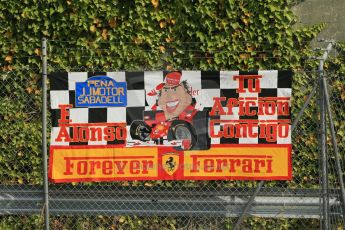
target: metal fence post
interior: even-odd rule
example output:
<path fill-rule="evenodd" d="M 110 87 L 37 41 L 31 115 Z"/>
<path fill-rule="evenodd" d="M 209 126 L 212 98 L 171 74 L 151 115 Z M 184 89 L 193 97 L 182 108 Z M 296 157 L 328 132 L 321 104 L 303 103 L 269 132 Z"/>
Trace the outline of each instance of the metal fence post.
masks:
<path fill-rule="evenodd" d="M 302 115 L 316 91 L 317 85 L 319 85 L 320 89 L 320 145 L 321 170 L 322 184 L 322 198 L 323 202 L 322 215 L 322 229 L 329 229 L 330 224 L 329 215 L 329 205 L 328 182 L 328 173 L 327 166 L 328 162 L 327 157 L 327 151 L 326 136 L 327 124 L 326 115 L 327 111 L 331 120 L 332 116 L 330 109 L 328 93 L 326 87 L 325 79 L 324 74 L 324 63 L 327 58 L 330 51 L 332 50 L 333 42 L 331 41 L 328 45 L 324 52 L 322 57 L 318 58 L 320 60 L 318 68 L 319 74 L 319 84 L 315 84 L 307 100 L 292 125 L 291 131 L 293 131 Z M 252 196 L 251 196 L 234 226 L 235 230 L 239 228 L 256 197 L 260 190 L 264 184 L 264 181 L 260 181 Z M 336 159 L 340 157 L 337 154 L 337 147 L 335 137 L 334 129 L 332 120 L 330 122 L 333 145 L 335 149 L 336 155 Z M 340 159 L 337 163 L 337 171 L 340 177 L 340 186 L 344 185 L 342 178 L 342 171 L 340 167 Z M 343 204 L 345 200 L 344 195 L 344 190 L 345 189 L 341 188 L 341 195 L 343 202 Z"/>
<path fill-rule="evenodd" d="M 341 168 L 339 151 L 337 141 L 334 125 L 332 112 L 331 109 L 329 99 L 329 95 L 327 87 L 327 82 L 325 77 L 323 77 L 323 81 L 325 98 L 326 106 L 329 122 L 332 140 L 332 144 L 334 149 L 337 173 L 339 177 L 340 193 L 341 203 L 343 218 L 343 226 L 345 230 L 345 187 L 343 179 L 343 172 Z"/>
<path fill-rule="evenodd" d="M 42 146 L 43 164 L 44 176 L 43 174 L 44 184 L 44 211 L 45 229 L 48 230 L 49 228 L 49 212 L 48 181 L 47 158 L 47 135 L 46 137 L 47 129 L 47 83 L 46 85 L 47 79 L 47 39 L 43 36 L 42 43 Z"/>
<path fill-rule="evenodd" d="M 326 140 L 326 122 L 325 103 L 325 99 L 323 91 L 323 84 L 322 80 L 323 70 L 323 60 L 320 60 L 319 70 L 320 72 L 320 127 L 320 151 L 321 167 L 322 189 L 322 229 L 326 229 L 325 230 L 329 229 L 329 215 L 328 211 L 329 207 L 328 202 L 328 176 L 327 171 Z"/>
<path fill-rule="evenodd" d="M 253 202 L 254 202 L 255 198 L 258 194 L 264 184 L 265 180 L 264 182 L 263 180 L 259 182 L 253 194 L 248 201 L 242 212 L 237 221 L 235 224 L 234 229 L 235 230 L 239 229 L 240 226 L 245 218 L 247 213 L 250 209 Z"/>
<path fill-rule="evenodd" d="M 263 180 L 259 182 L 254 192 L 246 204 L 241 214 L 236 222 L 234 226 L 234 230 L 240 229 L 239 228 L 245 218 L 247 213 L 250 209 L 255 199 L 255 198 L 258 194 L 263 186 L 265 181 L 264 182 Z M 301 109 L 291 126 L 291 133 L 293 132 L 297 125 L 305 110 L 309 104 L 316 91 L 318 85 L 316 81 L 314 85 L 314 86 L 309 95 L 306 101 L 303 105 Z"/>
<path fill-rule="evenodd" d="M 327 130 L 326 119 L 326 101 L 324 87 L 327 87 L 323 84 L 324 72 L 324 63 L 328 56 L 329 52 L 332 48 L 332 43 L 329 43 L 323 55 L 319 60 L 319 64 L 318 69 L 319 73 L 320 95 L 319 93 L 320 99 L 320 149 L 321 167 L 322 189 L 322 229 L 329 229 L 330 224 L 329 215 L 329 204 L 328 183 L 328 175 L 327 164 L 328 162 L 327 157 L 326 128 Z"/>

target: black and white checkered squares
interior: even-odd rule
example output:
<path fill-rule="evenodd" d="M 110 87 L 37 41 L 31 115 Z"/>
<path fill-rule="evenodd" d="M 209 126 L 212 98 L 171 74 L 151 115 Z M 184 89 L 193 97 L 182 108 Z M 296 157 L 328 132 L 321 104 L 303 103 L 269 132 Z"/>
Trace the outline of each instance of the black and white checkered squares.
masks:
<path fill-rule="evenodd" d="M 61 130 L 58 126 L 58 119 L 60 119 L 60 112 L 59 105 L 68 104 L 72 105 L 69 117 L 73 123 L 117 123 L 122 122 L 127 124 L 127 132 L 130 125 L 133 120 L 143 120 L 143 110 L 151 110 L 156 104 L 158 95 L 149 96 L 148 93 L 155 90 L 156 86 L 164 81 L 165 75 L 169 72 L 161 71 L 141 71 L 137 72 L 101 72 L 93 73 L 83 72 L 53 73 L 49 75 L 51 92 L 50 90 L 52 122 L 52 126 L 51 145 L 70 145 L 66 142 L 56 142 L 55 140 Z M 254 115 L 239 114 L 242 107 L 238 104 L 231 107 L 232 113 L 228 113 L 227 100 L 221 102 L 226 115 L 211 116 L 210 118 L 229 122 L 214 123 L 214 132 L 218 133 L 226 128 L 223 123 L 234 124 L 239 121 L 248 120 L 259 122 L 277 121 L 279 119 L 290 120 L 290 114 L 279 116 L 275 113 L 272 115 L 262 114 L 258 114 L 261 109 L 265 110 L 265 106 L 258 106 L 260 100 L 270 98 L 274 101 L 278 98 L 285 98 L 290 104 L 292 75 L 291 71 L 274 71 L 255 71 L 251 72 L 235 71 L 181 71 L 182 75 L 182 81 L 186 80 L 189 86 L 190 91 L 196 102 L 196 108 L 200 110 L 206 109 L 211 110 L 214 104 L 214 98 L 225 97 L 226 99 L 232 98 L 244 102 L 249 100 L 256 103 L 251 104 L 249 110 L 253 111 Z M 75 88 L 76 82 L 83 82 L 92 77 L 101 75 L 106 76 L 111 78 L 118 82 L 127 82 L 127 107 L 101 107 L 95 108 L 79 107 L 75 108 Z M 276 143 L 287 144 L 291 143 L 291 135 L 289 131 L 289 136 L 286 138 L 278 138 L 273 142 L 268 142 L 266 139 L 258 137 L 223 137 L 213 137 L 210 143 L 215 144 L 239 143 L 244 144 Z M 239 75 L 262 75 L 260 82 L 261 92 L 238 92 L 239 84 L 239 80 L 233 77 Z M 117 141 L 111 143 L 106 141 L 89 141 L 77 143 L 80 144 L 93 145 L 116 144 L 123 142 Z M 252 132 L 260 133 L 260 127 L 255 127 Z M 244 81 L 244 88 L 248 90 L 248 81 Z M 126 139 L 130 140 L 129 132 Z M 253 88 L 257 87 L 254 83 Z"/>

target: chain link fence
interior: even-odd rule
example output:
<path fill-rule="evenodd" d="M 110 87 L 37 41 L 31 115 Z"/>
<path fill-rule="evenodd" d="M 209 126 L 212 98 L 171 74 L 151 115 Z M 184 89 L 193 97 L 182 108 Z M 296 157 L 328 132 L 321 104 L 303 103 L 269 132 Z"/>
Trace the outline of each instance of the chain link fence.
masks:
<path fill-rule="evenodd" d="M 253 181 L 221 181 L 126 181 L 122 182 L 49 184 L 50 229 L 232 229 L 259 182 Z M 0 192 L 0 228 L 19 229 L 40 229 L 44 226 L 43 207 L 43 175 L 41 146 L 42 128 L 41 69 L 27 67 L 0 72 L 0 175 L 1 179 Z M 293 179 L 289 181 L 267 181 L 254 200 L 240 229 L 320 229 L 322 216 L 321 164 L 319 150 L 319 121 L 320 117 L 319 102 L 320 94 L 318 89 L 293 132 L 293 164 Z M 329 71 L 327 77 L 329 85 L 330 98 L 342 161 L 342 169 L 344 169 L 344 159 L 345 127 L 343 121 L 345 116 L 344 89 L 345 77 Z M 327 165 L 330 227 L 334 229 L 342 229 L 345 225 L 340 201 L 339 182 L 331 139 L 328 134 L 327 145 L 328 161 Z M 296 117 L 318 80 L 318 72 L 311 70 L 297 70 L 294 77 L 299 81 L 293 81 L 292 120 Z M 86 71 L 90 72 L 107 71 L 109 67 L 92 67 L 54 66 L 56 58 L 63 58 L 52 54 L 48 63 L 48 73 L 62 71 Z M 145 62 L 136 67 L 143 69 Z M 164 63 L 158 63 L 165 69 Z"/>

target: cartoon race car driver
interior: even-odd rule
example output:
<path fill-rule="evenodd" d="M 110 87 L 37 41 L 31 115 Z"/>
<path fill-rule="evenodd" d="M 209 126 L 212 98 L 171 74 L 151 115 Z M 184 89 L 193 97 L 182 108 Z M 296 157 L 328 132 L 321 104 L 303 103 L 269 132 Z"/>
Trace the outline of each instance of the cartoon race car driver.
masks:
<path fill-rule="evenodd" d="M 159 91 L 158 104 L 162 109 L 167 120 L 170 120 L 179 116 L 186 108 L 192 104 L 192 97 L 190 94 L 188 85 L 186 81 L 180 82 L 181 76 L 180 72 L 173 72 L 166 75 L 165 83 L 161 84 L 162 89 Z"/>
<path fill-rule="evenodd" d="M 201 149 L 208 149 L 210 144 L 210 139 L 208 136 L 208 115 L 207 111 L 199 111 L 195 108 L 196 100 L 191 96 L 187 80 L 181 81 L 182 76 L 180 72 L 171 72 L 166 75 L 164 82 L 159 84 L 151 91 L 146 95 L 151 96 L 158 96 L 156 104 L 151 107 L 152 111 L 144 111 L 144 121 L 133 121 L 130 128 L 130 132 L 132 139 L 136 139 L 142 141 L 147 142 L 151 140 L 158 144 L 163 144 L 162 140 L 166 137 L 172 146 L 176 146 L 177 141 L 180 141 L 180 146 L 175 148 L 180 150 Z M 158 106 L 161 110 L 157 110 Z"/>

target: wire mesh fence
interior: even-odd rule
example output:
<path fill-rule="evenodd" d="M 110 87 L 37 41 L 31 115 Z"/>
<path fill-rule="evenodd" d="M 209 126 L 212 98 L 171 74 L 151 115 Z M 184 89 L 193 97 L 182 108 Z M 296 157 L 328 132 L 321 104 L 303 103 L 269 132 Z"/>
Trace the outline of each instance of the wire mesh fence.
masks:
<path fill-rule="evenodd" d="M 51 229 L 232 229 L 259 182 L 255 181 L 137 181 L 49 184 L 50 217 L 49 221 Z M 0 164 L 1 190 L 0 199 L 1 208 L 0 227 L 8 227 L 28 229 L 36 229 L 43 228 L 43 175 L 41 151 L 42 128 L 41 69 L 29 67 L 0 72 L 0 144 L 1 148 Z M 258 194 L 248 212 L 247 217 L 241 225 L 241 229 L 321 229 L 322 209 L 322 197 L 320 169 L 319 138 L 319 96 L 315 95 L 292 133 L 293 153 L 292 157 L 293 175 L 292 181 L 267 181 Z M 97 55 L 105 55 L 109 50 L 94 50 L 92 54 L 81 55 L 77 58 L 91 59 L 89 65 L 81 67 L 75 57 L 65 53 L 55 54 L 53 41 L 49 49 L 48 72 L 70 71 L 75 72 L 93 72 L 113 70 L 111 63 L 97 63 Z M 342 162 L 344 170 L 344 138 L 345 128 L 343 122 L 345 116 L 344 89 L 345 78 L 329 71 L 327 77 L 329 85 L 330 99 Z M 339 182 L 331 139 L 328 134 L 327 145 L 328 160 L 327 169 L 329 178 L 328 182 L 329 212 L 331 229 L 342 229 L 344 225 L 339 188 Z M 171 60 L 171 55 L 156 54 L 161 58 L 158 63 L 157 56 L 139 58 L 136 66 L 122 62 L 122 68 L 135 69 L 165 69 L 175 60 L 174 68 L 183 68 L 195 60 L 200 61 L 196 66 L 212 61 L 212 57 L 188 55 L 196 50 L 200 50 L 200 45 L 183 51 L 183 55 Z M 308 68 L 296 70 L 293 83 L 292 120 L 296 117 L 318 80 L 318 72 Z M 63 42 L 59 42 L 59 50 L 63 46 Z M 191 70 L 197 68 L 190 65 Z M 62 58 L 67 60 L 59 62 Z"/>

